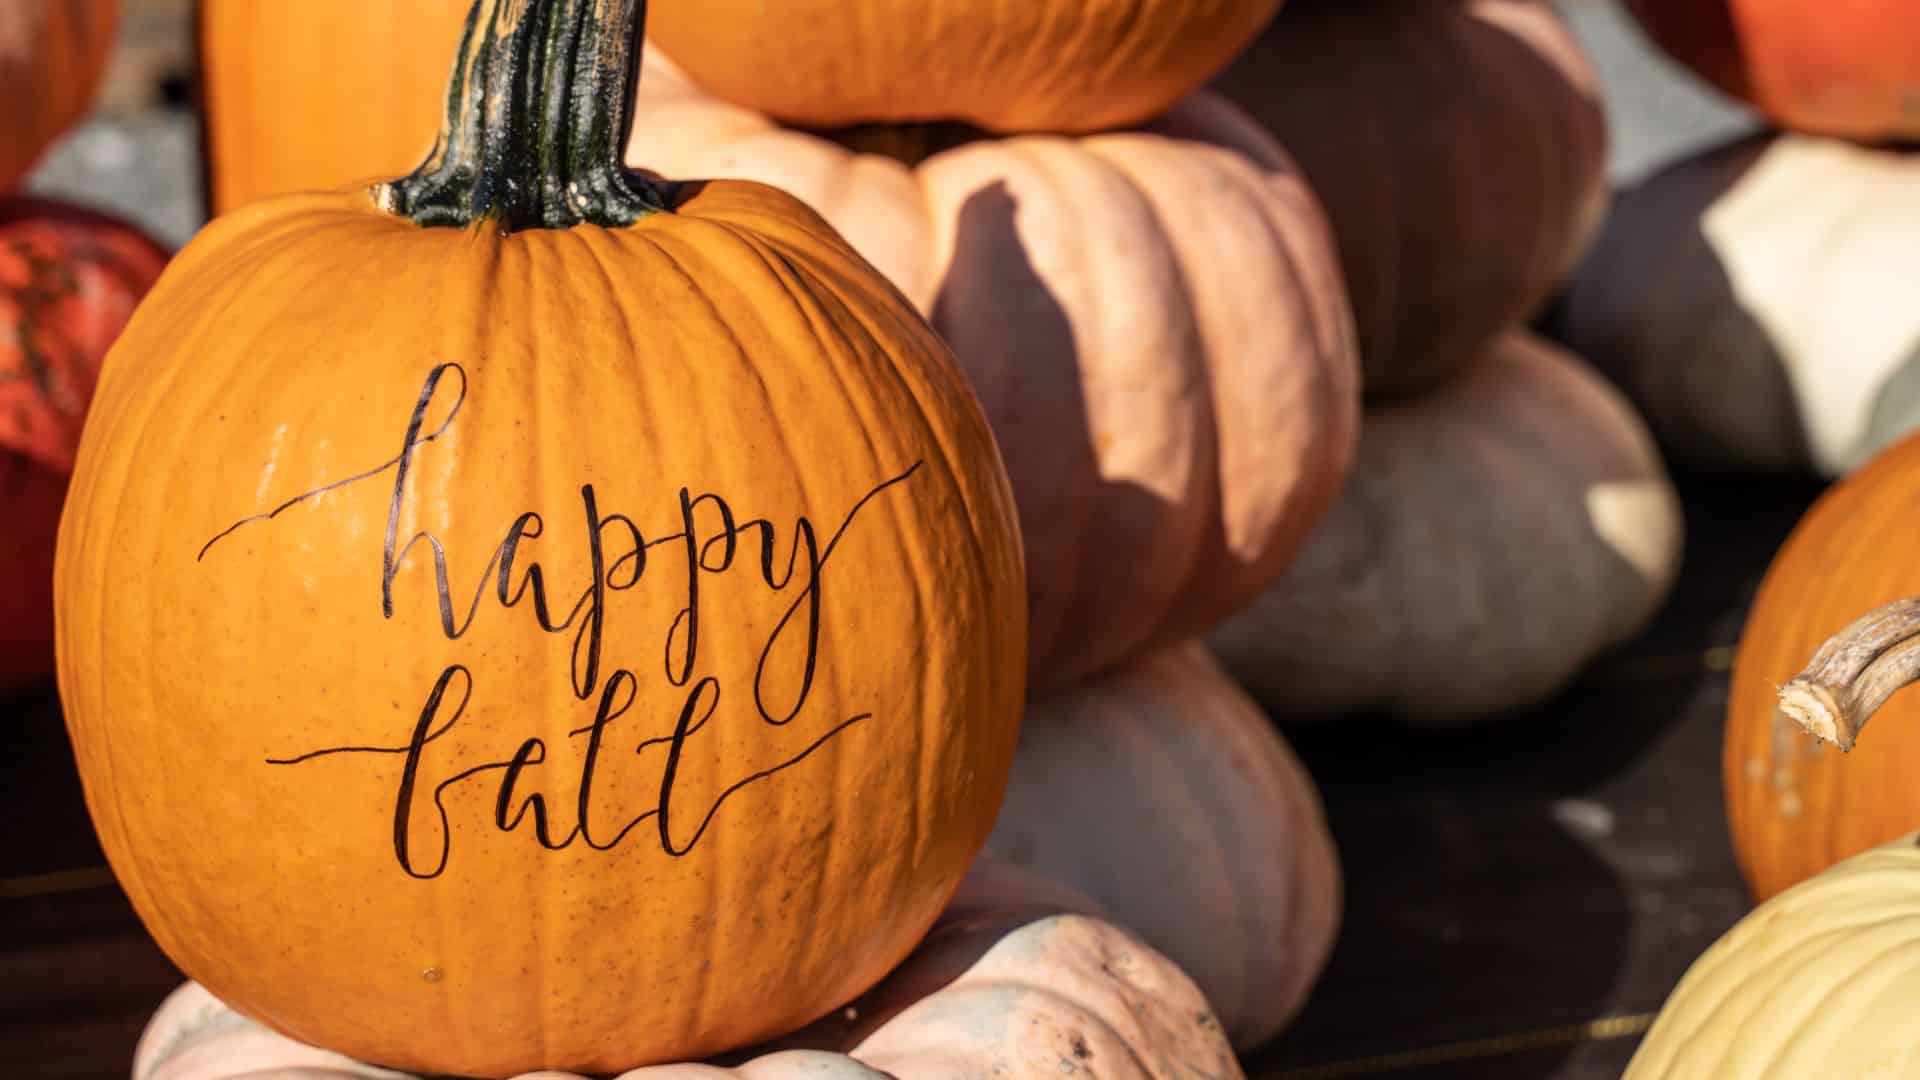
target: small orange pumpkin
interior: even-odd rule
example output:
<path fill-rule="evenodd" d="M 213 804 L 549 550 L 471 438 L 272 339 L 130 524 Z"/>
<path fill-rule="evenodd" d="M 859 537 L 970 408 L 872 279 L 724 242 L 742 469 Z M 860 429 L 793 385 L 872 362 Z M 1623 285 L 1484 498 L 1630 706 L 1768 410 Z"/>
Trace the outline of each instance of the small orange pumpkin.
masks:
<path fill-rule="evenodd" d="M 119 20 L 120 0 L 9 0 L 0 6 L 0 193 L 12 189 L 29 170 L 51 142 L 87 113 L 105 66 Z"/>
<path fill-rule="evenodd" d="M 294 1037 L 390 1067 L 482 1077 L 548 1067 L 600 1074 L 739 1048 L 806 1024 L 867 990 L 911 951 L 957 888 L 992 826 L 1017 740 L 1025 665 L 1024 578 L 1011 493 L 984 417 L 945 345 L 893 288 L 802 203 L 760 184 L 664 181 L 621 166 L 641 0 L 477 0 L 436 154 L 414 175 L 376 187 L 262 200 L 213 222 L 175 258 L 108 358 L 78 456 L 56 564 L 60 685 L 81 777 L 103 849 L 152 935 L 183 971 L 246 1015 Z"/>
<path fill-rule="evenodd" d="M 957 120 L 996 132 L 1090 132 L 1127 126 L 1155 117 L 1221 69 L 1281 8 L 1281 0 L 815 0 L 786 0 L 774 7 L 761 0 L 656 0 L 652 13 L 656 39 L 700 85 L 722 98 L 799 125 L 833 127 L 869 122 Z"/>
<path fill-rule="evenodd" d="M 1803 736 L 1795 723 L 1776 708 L 1776 689 L 1788 683 L 1823 643 L 1867 611 L 1920 592 L 1920 567 L 1911 556 L 1916 484 L 1920 486 L 1920 434 L 1902 439 L 1825 493 L 1806 514 L 1776 554 L 1756 594 L 1740 638 L 1727 701 L 1723 775 L 1731 831 L 1740 866 L 1756 899 L 1767 899 L 1847 858 L 1920 827 L 1920 788 L 1912 769 L 1920 757 L 1920 696 L 1896 696 L 1879 707 L 1880 718 L 1861 738 L 1871 752 L 1849 754 Z"/>

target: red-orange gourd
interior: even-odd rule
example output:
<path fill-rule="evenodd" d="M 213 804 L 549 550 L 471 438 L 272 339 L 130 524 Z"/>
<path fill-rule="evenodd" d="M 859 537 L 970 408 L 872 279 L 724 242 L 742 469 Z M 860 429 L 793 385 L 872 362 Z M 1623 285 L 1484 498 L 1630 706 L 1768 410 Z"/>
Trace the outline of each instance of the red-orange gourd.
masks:
<path fill-rule="evenodd" d="M 1195 93 L 1146 129 L 1090 135 L 989 137 L 949 127 L 879 126 L 827 140 L 717 99 L 690 83 L 657 49 L 647 57 L 628 158 L 678 172 L 771 182 L 812 204 L 920 308 L 950 344 L 984 404 L 1014 482 L 1029 570 L 1032 683 L 1042 689 L 1065 688 L 1153 647 L 1197 635 L 1247 604 L 1288 567 L 1312 525 L 1332 506 L 1353 454 L 1360 401 L 1352 322 L 1329 229 L 1315 193 L 1285 151 L 1234 106 L 1214 94 Z"/>
<path fill-rule="evenodd" d="M 1747 102 L 1786 129 L 1873 141 L 1920 140 L 1920 7 L 1907 0 L 1850 0 L 1816 3 L 1809 0 L 1626 0 L 1626 7 L 1659 46 L 1719 90 Z"/>
<path fill-rule="evenodd" d="M 80 208 L 38 199 L 0 200 L 0 523 L 0 675 L 0 692 L 51 676 L 54 669 L 53 578 L 56 532 L 75 451 L 103 357 L 141 298 L 165 265 L 166 253 L 131 225 Z"/>
<path fill-rule="evenodd" d="M 406 0 L 404 17 L 396 16 L 394 0 L 327 0 L 318 3 L 247 0 L 198 0 L 201 133 L 210 208 L 215 216 L 262 197 L 386 178 L 408 172 L 427 157 L 444 104 L 446 83 L 470 0 Z"/>
<path fill-rule="evenodd" d="M 1004 865 L 982 861 L 917 950 L 870 993 L 822 1022 L 757 1050 L 732 1067 L 700 1063 L 663 1064 L 623 1073 L 617 1080 L 969 1080 L 992 1075 L 1033 1076 L 1087 1072 L 1111 1080 L 1148 1080 L 1189 1075 L 1238 1080 L 1242 1075 L 1217 1021 L 1198 990 L 1177 966 L 1126 932 L 1100 918 L 1095 904 L 1068 888 Z M 390 1080 L 393 1074 L 289 1040 L 239 1018 L 201 987 L 189 983 L 171 995 L 152 1019 L 139 1044 L 132 1080 L 244 1080 L 297 1074 L 305 1080 Z M 544 1071 L 518 1080 L 584 1080 L 574 1076 Z"/>
<path fill-rule="evenodd" d="M 1755 597 L 1740 640 L 1729 692 L 1723 768 L 1729 819 L 1740 866 L 1755 897 L 1765 899 L 1853 855 L 1920 828 L 1920 786 L 1913 779 L 1920 756 L 1920 697 L 1896 694 L 1879 709 L 1880 715 L 1860 736 L 1859 752 L 1844 754 L 1831 745 L 1806 738 L 1775 706 L 1775 690 L 1789 681 L 1827 639 L 1871 609 L 1920 592 L 1920 565 L 1912 556 L 1916 490 L 1920 492 L 1920 436 L 1908 436 L 1831 489 L 1807 513 L 1774 558 Z"/>
<path fill-rule="evenodd" d="M 731 182 L 667 182 L 620 166 L 639 0 L 478 0 L 436 154 L 413 175 L 377 187 L 261 200 L 213 222 L 175 259 L 107 359 L 62 523 L 57 574 L 61 692 L 98 837 L 137 912 L 180 968 L 244 1014 L 292 1036 L 394 1068 L 481 1077 L 547 1067 L 597 1073 L 705 1056 L 795 1029 L 863 993 L 910 952 L 954 892 L 993 824 L 1017 738 L 1025 665 L 1024 581 L 1012 498 L 983 414 L 937 334 L 813 212 L 774 188 Z"/>
<path fill-rule="evenodd" d="M 1594 238 L 1607 204 L 1607 133 L 1602 88 L 1577 36 L 1546 0 L 1294 0 L 1213 85 L 1267 126 L 1298 161 L 1323 201 L 1332 222 L 1357 322 L 1366 388 L 1376 394 L 1429 389 L 1469 366 L 1493 338 L 1542 306 Z"/>
<path fill-rule="evenodd" d="M 1206 81 L 1248 43 L 1281 7 L 1281 0 L 808 0 L 656 0 L 651 12 L 656 38 L 699 84 L 724 99 L 799 125 L 829 127 L 880 121 L 957 120 L 999 132 L 1093 132 L 1149 120 Z"/>
<path fill-rule="evenodd" d="M 120 12 L 120 0 L 9 0 L 0 6 L 0 194 L 10 190 L 28 172 L 49 144 L 83 116 L 90 106 L 112 46 Z"/>

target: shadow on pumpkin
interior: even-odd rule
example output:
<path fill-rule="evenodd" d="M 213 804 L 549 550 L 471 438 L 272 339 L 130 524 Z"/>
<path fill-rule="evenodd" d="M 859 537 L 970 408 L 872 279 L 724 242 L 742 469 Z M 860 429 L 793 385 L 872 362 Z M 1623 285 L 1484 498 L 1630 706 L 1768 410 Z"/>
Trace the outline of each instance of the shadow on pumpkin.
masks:
<path fill-rule="evenodd" d="M 1185 499 L 1175 502 L 1133 481 L 1103 476 L 1102 453 L 1131 434 L 1124 431 L 1098 433 L 1085 393 L 1086 367 L 1102 359 L 1086 356 L 1065 308 L 1041 277 L 1018 227 L 1019 201 L 1001 180 L 970 193 L 958 213 L 954 252 L 929 316 L 955 351 L 986 410 L 1012 477 L 1026 553 L 1034 672 L 1037 685 L 1062 686 L 1153 645 L 1197 633 L 1221 613 L 1201 610 L 1191 594 L 1196 583 L 1214 593 L 1213 581 L 1243 578 L 1250 568 L 1230 552 L 1216 503 L 1218 461 L 1209 418 L 1199 428 Z"/>
<path fill-rule="evenodd" d="M 1674 461 L 1696 467 L 1736 467 L 1773 472 L 1803 472 L 1813 464 L 1814 451 L 1789 366 L 1773 336 L 1743 305 L 1725 259 L 1706 229 L 1708 211 L 1741 183 L 1773 142 L 1771 133 L 1743 137 L 1670 166 L 1616 193 L 1608 223 L 1573 279 L 1537 321 L 1542 331 L 1590 361 L 1631 399 Z"/>
<path fill-rule="evenodd" d="M 1749 909 L 1724 817 L 1720 769 L 1727 673 L 1710 648 L 1733 643 L 1769 558 L 1823 485 L 1807 479 L 1682 470 L 1675 476 L 1689 524 L 1685 560 L 1676 590 L 1654 625 L 1552 701 L 1480 729 L 1424 731 L 1363 719 L 1288 730 L 1321 788 L 1348 880 L 1342 935 L 1328 970 L 1295 1027 L 1251 1063 L 1249 1074 L 1508 1035 L 1657 1009 L 1692 959 Z M 1572 1058 L 1623 1067 L 1634 1041 L 1540 1048 L 1408 1075 L 1514 1079 L 1564 1076 Z"/>

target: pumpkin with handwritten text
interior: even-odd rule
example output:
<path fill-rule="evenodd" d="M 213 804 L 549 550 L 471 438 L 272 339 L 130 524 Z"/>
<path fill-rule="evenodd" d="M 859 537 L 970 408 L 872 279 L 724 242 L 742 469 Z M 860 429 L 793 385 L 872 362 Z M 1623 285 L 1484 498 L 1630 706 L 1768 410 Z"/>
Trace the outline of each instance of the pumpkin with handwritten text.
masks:
<path fill-rule="evenodd" d="M 1112 1080 L 1151 1080 L 1189 1076 L 1236 1080 L 1242 1073 L 1207 1002 L 1178 966 L 1100 916 L 1097 906 L 1072 890 L 1010 867 L 982 860 L 915 953 L 866 996 L 808 1029 L 780 1038 L 732 1067 L 692 1063 L 658 1065 L 622 1074 L 620 1080 L 879 1080 L 889 1077 L 962 1080 L 993 1075 L 1034 1076 L 1086 1072 Z M 136 1054 L 132 1080 L 238 1080 L 299 1071 L 308 1080 L 394 1080 L 394 1074 L 280 1037 L 237 1016 L 203 988 L 189 983 L 170 996 L 148 1024 Z M 582 1080 L 547 1072 L 520 1080 Z"/>
<path fill-rule="evenodd" d="M 1340 921 L 1342 882 L 1339 862 L 1315 783 L 1271 722 L 1201 643 L 1192 641 L 1163 648 L 1073 690 L 1039 696 L 1030 703 L 1006 801 L 988 846 L 993 855 L 1075 886 L 1183 968 L 1206 994 L 1236 1049 L 1251 1049 L 1278 1034 L 1300 1009 L 1330 955 Z"/>
<path fill-rule="evenodd" d="M 655 50 L 647 58 L 628 158 L 678 172 L 762 180 L 798 195 L 836 225 L 942 331 L 984 403 L 1013 479 L 1029 566 L 1032 680 L 1038 688 L 1063 689 L 1153 647 L 1197 635 L 1249 603 L 1287 567 L 1313 524 L 1333 503 L 1352 456 L 1359 412 L 1358 357 L 1337 255 L 1318 198 L 1282 148 L 1224 99 L 1196 93 L 1148 128 L 1072 139 L 1059 136 L 988 137 L 950 127 L 878 126 L 824 139 L 713 98 Z"/>
<path fill-rule="evenodd" d="M 28 172 L 50 143 L 80 119 L 90 108 L 119 23 L 121 0 L 9 0 L 0 6 L 0 193 L 12 189 Z"/>
<path fill-rule="evenodd" d="M 55 661 L 53 579 L 57 528 L 75 452 L 103 357 L 166 261 L 166 252 L 133 226 L 101 214 L 49 200 L 20 197 L 0 201 L 0 580 L 8 583 L 0 592 L 0 693 L 53 675 Z"/>
<path fill-rule="evenodd" d="M 1134 124 L 1158 115 L 1225 65 L 1282 7 L 1280 0 L 792 0 L 655 0 L 651 13 L 657 39 L 699 83 L 723 98 L 798 125 L 823 128 L 867 122 L 957 120 L 1000 132 L 1091 132 Z"/>
<path fill-rule="evenodd" d="M 1607 127 L 1602 87 L 1577 35 L 1548 0 L 1292 0 L 1261 37 L 1211 84 L 1267 127 L 1293 153 L 1327 207 L 1356 316 L 1366 388 L 1379 396 L 1431 389 L 1472 364 L 1493 336 L 1526 319 L 1547 301 L 1597 232 L 1607 205 Z"/>
<path fill-rule="evenodd" d="M 819 217 L 777 189 L 739 182 L 671 182 L 621 166 L 641 0 L 477 0 L 436 154 L 412 175 L 377 186 L 256 201 L 215 221 L 179 254 L 108 357 L 78 458 L 58 553 L 59 677 L 78 765 L 103 850 L 153 937 L 183 971 L 248 1017 L 298 1039 L 392 1068 L 480 1077 L 544 1068 L 602 1073 L 740 1048 L 820 1018 L 868 989 L 909 953 L 956 890 L 992 826 L 1017 740 L 1025 676 L 1024 574 L 1011 492 L 982 411 L 936 332 Z"/>
<path fill-rule="evenodd" d="M 1678 575 L 1684 527 L 1679 500 L 1647 428 L 1622 396 L 1578 357 L 1525 331 L 1514 330 L 1495 341 L 1467 371 L 1432 393 L 1369 408 L 1356 467 L 1342 501 L 1314 532 L 1304 553 L 1278 585 L 1207 638 L 1226 666 L 1270 710 L 1303 721 L 1340 713 L 1378 712 L 1425 724 L 1458 724 L 1538 703 L 1564 687 L 1598 655 L 1638 633 L 1659 610 Z"/>
<path fill-rule="evenodd" d="M 391 0 L 327 0 L 315 3 L 250 0 L 198 0 L 199 126 L 210 210 L 217 215 L 262 197 L 373 180 L 403 173 L 427 158 L 444 101 L 444 89 L 471 0 L 408 0 L 405 18 L 393 17 Z M 382 102 L 378 110 L 362 107 L 372 97 Z"/>

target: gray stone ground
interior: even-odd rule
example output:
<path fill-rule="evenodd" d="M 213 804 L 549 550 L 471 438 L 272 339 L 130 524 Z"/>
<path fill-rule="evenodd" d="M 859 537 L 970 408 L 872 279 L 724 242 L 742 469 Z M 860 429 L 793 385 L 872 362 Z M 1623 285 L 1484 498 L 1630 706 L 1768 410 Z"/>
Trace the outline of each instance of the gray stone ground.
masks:
<path fill-rule="evenodd" d="M 178 0 L 137 0 L 127 17 L 122 52 L 96 114 L 52 151 L 28 187 L 113 210 L 143 224 L 170 245 L 184 244 L 201 222 L 194 119 L 186 109 L 154 102 L 149 75 L 154 69 L 181 68 L 187 51 L 185 5 Z M 1560 5 L 1590 48 L 1607 89 L 1612 113 L 1613 151 L 1612 173 L 1616 180 L 1629 181 L 1688 151 L 1726 139 L 1753 126 L 1750 117 L 1651 51 L 1612 0 L 1561 0 Z"/>

